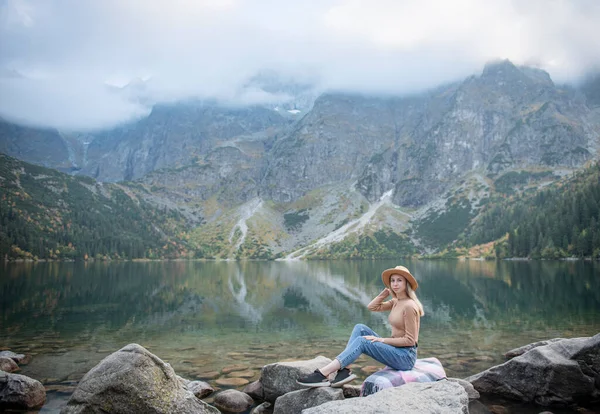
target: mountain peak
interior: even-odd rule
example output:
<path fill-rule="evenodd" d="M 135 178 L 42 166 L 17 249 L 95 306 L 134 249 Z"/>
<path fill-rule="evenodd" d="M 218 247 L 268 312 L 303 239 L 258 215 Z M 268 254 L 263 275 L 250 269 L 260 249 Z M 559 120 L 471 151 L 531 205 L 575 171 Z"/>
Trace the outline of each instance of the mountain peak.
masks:
<path fill-rule="evenodd" d="M 483 71 L 482 76 L 495 76 L 502 75 L 519 72 L 519 70 L 511 61 L 507 59 L 501 60 L 495 60 L 487 62 L 484 67 Z"/>
<path fill-rule="evenodd" d="M 498 82 L 504 82 L 502 85 L 507 82 L 511 83 L 521 81 L 531 82 L 539 84 L 544 84 L 549 86 L 553 86 L 553 83 L 548 73 L 541 69 L 528 66 L 517 66 L 507 59 L 502 60 L 489 61 L 485 66 L 480 78 Z"/>

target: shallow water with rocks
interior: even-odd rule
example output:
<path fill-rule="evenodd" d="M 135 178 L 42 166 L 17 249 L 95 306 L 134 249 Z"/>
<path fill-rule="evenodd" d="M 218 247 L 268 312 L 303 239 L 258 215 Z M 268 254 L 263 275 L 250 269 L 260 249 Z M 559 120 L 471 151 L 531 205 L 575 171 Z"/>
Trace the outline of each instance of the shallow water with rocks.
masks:
<path fill-rule="evenodd" d="M 259 378 L 261 366 L 277 361 L 308 359 L 321 355 L 332 358 L 342 351 L 354 324 L 365 323 L 383 336 L 388 335 L 387 314 L 369 312 L 365 306 L 383 287 L 380 276 L 382 270 L 400 264 L 394 261 L 375 260 L 371 261 L 216 262 L 34 263 L 2 264 L 0 283 L 2 317 L 0 321 L 0 348 L 31 355 L 31 362 L 21 366 L 20 373 L 41 381 L 47 389 L 47 401 L 41 412 L 58 413 L 82 377 L 104 357 L 131 342 L 138 343 L 172 365 L 178 375 L 191 380 L 204 380 L 217 389 L 241 388 Z M 438 357 L 449 376 L 461 378 L 477 373 L 504 361 L 503 353 L 524 344 L 555 337 L 592 336 L 600 331 L 600 263 L 577 261 L 564 262 L 403 261 L 420 282 L 418 293 L 427 314 L 422 318 L 418 352 L 419 358 Z M 352 367 L 360 381 L 384 366 L 363 355 Z M 536 413 L 544 410 L 537 407 L 516 407 L 512 402 L 482 400 L 490 407 Z M 575 411 L 551 409 L 555 413 Z"/>

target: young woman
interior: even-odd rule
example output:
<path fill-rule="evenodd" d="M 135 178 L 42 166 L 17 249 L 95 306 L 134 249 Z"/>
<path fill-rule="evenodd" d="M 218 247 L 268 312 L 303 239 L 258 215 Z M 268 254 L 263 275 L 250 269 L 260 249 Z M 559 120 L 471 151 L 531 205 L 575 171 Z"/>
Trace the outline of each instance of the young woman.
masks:
<path fill-rule="evenodd" d="M 417 357 L 417 346 L 420 324 L 420 317 L 424 315 L 423 306 L 415 294 L 418 284 L 416 280 L 405 266 L 397 266 L 382 273 L 382 279 L 386 288 L 368 304 L 368 309 L 372 311 L 390 311 L 388 319 L 392 328 L 391 337 L 381 337 L 364 324 L 355 325 L 345 350 L 326 366 L 298 379 L 299 384 L 308 387 L 322 387 L 327 386 L 340 387 L 344 384 L 353 380 L 356 376 L 347 367 L 363 353 L 396 370 L 409 370 L 413 368 Z M 329 375 L 337 371 L 334 381 L 329 381 Z M 391 293 L 392 299 L 384 302 Z"/>

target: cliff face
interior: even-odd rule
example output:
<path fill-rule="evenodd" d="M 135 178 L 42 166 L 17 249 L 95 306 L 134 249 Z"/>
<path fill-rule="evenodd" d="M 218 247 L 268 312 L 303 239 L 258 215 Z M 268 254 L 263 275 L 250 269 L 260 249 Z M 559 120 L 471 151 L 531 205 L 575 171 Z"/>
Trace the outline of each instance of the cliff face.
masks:
<path fill-rule="evenodd" d="M 38 129 L 21 126 L 6 122 L 0 119 L 0 152 L 21 159 L 21 160 L 56 169 L 70 170 L 73 166 L 73 162 L 69 158 L 69 153 L 67 144 L 59 132 L 51 129 Z"/>
<path fill-rule="evenodd" d="M 268 139 L 277 134 L 282 132 L 290 121 L 274 111 L 259 107 L 243 108 L 224 108 L 206 104 L 181 104 L 170 106 L 156 106 L 149 117 L 136 124 L 97 134 L 87 148 L 87 162 L 80 172 L 103 181 L 135 180 L 154 170 L 169 167 L 178 167 L 190 164 L 208 154 L 213 149 L 230 140 L 247 140 Z"/>
<path fill-rule="evenodd" d="M 356 96 L 325 96 L 317 100 L 312 111 L 300 122 L 289 136 L 279 142 L 272 152 L 265 180 L 270 197 L 281 202 L 293 200 L 320 184 L 349 179 L 356 180 L 361 193 L 372 202 L 390 189 L 394 190 L 394 202 L 399 205 L 416 207 L 428 202 L 448 189 L 469 171 L 478 170 L 493 176 L 507 169 L 539 166 L 556 167 L 577 167 L 595 155 L 598 146 L 599 130 L 599 114 L 589 109 L 584 99 L 574 91 L 556 87 L 545 72 L 527 68 L 518 68 L 509 62 L 499 62 L 487 65 L 481 76 L 469 78 L 462 83 L 440 88 L 427 95 L 404 99 L 392 98 L 368 98 Z"/>

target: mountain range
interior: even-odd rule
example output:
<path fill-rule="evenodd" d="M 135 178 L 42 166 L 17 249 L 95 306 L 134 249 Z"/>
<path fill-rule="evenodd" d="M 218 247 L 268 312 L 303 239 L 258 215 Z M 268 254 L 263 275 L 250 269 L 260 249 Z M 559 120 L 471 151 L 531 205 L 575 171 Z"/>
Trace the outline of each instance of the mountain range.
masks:
<path fill-rule="evenodd" d="M 117 183 L 137 199 L 157 209 L 170 210 L 182 220 L 178 243 L 185 243 L 188 257 L 240 258 L 393 257 L 436 252 L 455 242 L 486 208 L 511 194 L 535 191 L 559 181 L 597 160 L 600 146 L 600 122 L 599 77 L 591 77 L 579 87 L 556 85 L 545 71 L 504 61 L 489 62 L 480 74 L 412 96 L 371 96 L 330 91 L 318 94 L 308 86 L 270 82 L 267 74 L 253 80 L 257 88 L 286 97 L 279 104 L 235 105 L 209 101 L 193 101 L 154 105 L 147 118 L 111 129 L 83 133 L 38 129 L 0 121 L 0 153 L 75 176 L 88 176 L 101 183 Z"/>

